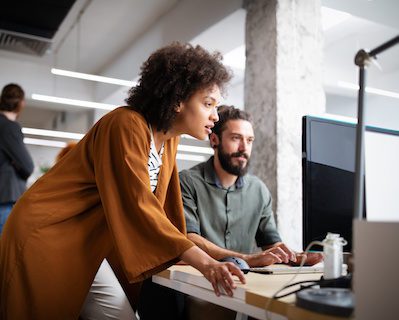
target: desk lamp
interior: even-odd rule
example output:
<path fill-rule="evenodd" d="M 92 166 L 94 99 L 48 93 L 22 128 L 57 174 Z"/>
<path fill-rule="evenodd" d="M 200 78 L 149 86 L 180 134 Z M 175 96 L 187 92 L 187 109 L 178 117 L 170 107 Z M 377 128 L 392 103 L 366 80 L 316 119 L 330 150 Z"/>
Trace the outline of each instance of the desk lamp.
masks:
<path fill-rule="evenodd" d="M 366 68 L 376 57 L 376 55 L 399 43 L 399 36 L 397 36 L 392 39 L 372 50 L 368 52 L 362 48 L 355 56 L 355 63 L 359 68 L 359 83 L 357 116 L 358 120 L 356 131 L 356 144 L 355 167 L 355 181 L 354 204 L 354 213 L 353 218 L 355 219 L 362 220 L 363 216 L 364 192 L 364 137 L 365 127 L 364 104 L 365 81 L 366 77 Z"/>
<path fill-rule="evenodd" d="M 359 68 L 359 83 L 358 100 L 356 138 L 355 169 L 354 211 L 353 214 L 353 220 L 363 220 L 364 192 L 364 145 L 365 125 L 364 102 L 366 72 L 366 68 L 378 54 L 386 50 L 399 43 L 399 35 L 370 51 L 362 49 L 358 51 L 355 57 L 355 63 Z M 350 289 L 340 288 L 323 287 L 318 289 L 311 288 L 297 293 L 297 305 L 317 312 L 340 316 L 350 316 L 354 309 L 353 294 Z"/>

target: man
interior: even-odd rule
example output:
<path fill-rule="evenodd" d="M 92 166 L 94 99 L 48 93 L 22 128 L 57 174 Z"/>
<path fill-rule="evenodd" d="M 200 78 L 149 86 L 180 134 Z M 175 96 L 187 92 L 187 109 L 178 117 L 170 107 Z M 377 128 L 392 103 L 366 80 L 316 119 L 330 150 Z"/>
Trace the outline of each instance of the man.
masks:
<path fill-rule="evenodd" d="M 303 255 L 295 253 L 282 242 L 276 228 L 272 210 L 272 199 L 269 191 L 265 185 L 259 178 L 247 173 L 249 166 L 252 147 L 255 137 L 249 114 L 232 106 L 221 106 L 219 110 L 219 120 L 215 125 L 209 137 L 215 155 L 206 162 L 201 163 L 190 169 L 180 172 L 180 180 L 187 228 L 188 238 L 214 258 L 219 259 L 229 256 L 234 256 L 242 258 L 252 267 L 270 265 L 274 263 L 298 263 Z M 226 319 L 234 318 L 235 314 L 206 303 L 206 308 L 201 307 L 202 302 L 188 298 L 186 308 L 190 319 L 195 319 L 198 313 L 204 318 L 204 312 L 210 312 L 211 318 Z M 313 254 L 307 258 L 306 264 L 313 264 L 321 261 L 321 255 Z M 262 251 L 256 250 L 256 246 L 262 248 Z"/>
<path fill-rule="evenodd" d="M 207 161 L 180 173 L 181 187 L 186 220 L 188 237 L 214 258 L 219 259 L 229 256 L 236 256 L 246 260 L 251 267 L 262 266 L 278 263 L 296 262 L 297 255 L 283 243 L 277 231 L 272 210 L 272 199 L 269 191 L 263 182 L 258 178 L 247 173 L 253 144 L 255 137 L 249 114 L 234 107 L 222 106 L 219 110 L 219 121 L 215 125 L 210 136 L 210 143 L 214 151 L 214 156 Z M 264 251 L 253 253 L 254 243 Z M 312 261 L 306 263 L 314 263 L 320 257 L 312 255 Z"/>

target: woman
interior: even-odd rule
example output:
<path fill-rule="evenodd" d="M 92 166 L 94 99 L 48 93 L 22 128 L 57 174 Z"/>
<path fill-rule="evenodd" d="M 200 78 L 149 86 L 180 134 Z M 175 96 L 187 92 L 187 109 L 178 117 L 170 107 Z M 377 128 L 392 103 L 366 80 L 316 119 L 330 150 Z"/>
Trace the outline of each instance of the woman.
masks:
<path fill-rule="evenodd" d="M 26 189 L 26 182 L 28 178 L 32 173 L 34 168 L 32 159 L 24 144 L 20 125 L 15 121 L 25 105 L 24 91 L 19 85 L 11 83 L 5 86 L 2 91 L 0 99 L 0 234 L 14 204 Z"/>
<path fill-rule="evenodd" d="M 138 86 L 131 89 L 127 102 L 130 106 L 117 108 L 99 120 L 80 142 L 28 190 L 15 205 L 1 239 L 0 264 L 1 301 L 0 314 L 1 319 L 76 319 L 98 269 L 104 258 L 112 254 L 116 256 L 130 283 L 140 281 L 167 267 L 181 259 L 199 270 L 212 284 L 216 294 L 220 294 L 220 285 L 230 296 L 235 285 L 232 276 L 236 275 L 244 283 L 245 279 L 241 271 L 231 263 L 221 263 L 213 259 L 186 238 L 181 196 L 175 160 L 179 134 L 189 134 L 200 139 L 205 139 L 218 119 L 216 107 L 221 97 L 220 91 L 230 78 L 218 54 L 210 54 L 199 46 L 195 47 L 175 43 L 153 53 L 143 65 Z M 151 155 L 151 144 L 162 164 L 158 173 L 150 175 L 148 166 Z M 151 188 L 155 185 L 154 194 Z"/>

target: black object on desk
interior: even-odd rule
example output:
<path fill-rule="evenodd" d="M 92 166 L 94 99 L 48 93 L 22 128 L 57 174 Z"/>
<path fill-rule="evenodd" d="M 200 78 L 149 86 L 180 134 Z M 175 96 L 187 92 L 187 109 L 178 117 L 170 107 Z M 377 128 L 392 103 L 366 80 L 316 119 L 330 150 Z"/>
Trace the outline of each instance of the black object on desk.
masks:
<path fill-rule="evenodd" d="M 350 289 L 338 288 L 312 288 L 300 291 L 296 294 L 296 306 L 312 311 L 330 315 L 345 317 L 349 317 L 353 313 L 354 307 L 354 296 Z"/>

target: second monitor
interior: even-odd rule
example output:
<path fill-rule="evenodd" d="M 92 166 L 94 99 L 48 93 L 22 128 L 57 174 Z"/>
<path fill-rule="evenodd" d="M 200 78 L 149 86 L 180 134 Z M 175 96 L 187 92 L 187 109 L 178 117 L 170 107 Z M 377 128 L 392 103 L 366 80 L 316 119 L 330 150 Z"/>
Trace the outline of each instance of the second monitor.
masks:
<path fill-rule="evenodd" d="M 303 249 L 313 240 L 322 241 L 328 232 L 339 233 L 349 244 L 344 247 L 344 251 L 352 251 L 352 222 L 354 202 L 356 123 L 350 118 L 332 118 L 305 116 L 303 120 L 303 132 L 302 143 L 303 158 L 302 162 L 303 182 Z M 364 216 L 370 221 L 399 221 L 399 201 L 397 201 L 399 174 L 399 131 L 367 126 L 365 138 L 365 193 Z"/>

